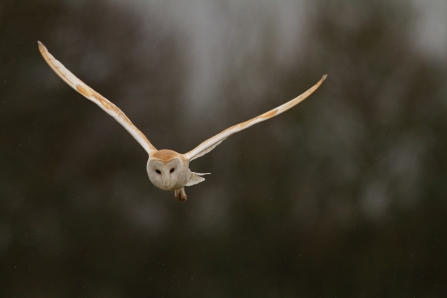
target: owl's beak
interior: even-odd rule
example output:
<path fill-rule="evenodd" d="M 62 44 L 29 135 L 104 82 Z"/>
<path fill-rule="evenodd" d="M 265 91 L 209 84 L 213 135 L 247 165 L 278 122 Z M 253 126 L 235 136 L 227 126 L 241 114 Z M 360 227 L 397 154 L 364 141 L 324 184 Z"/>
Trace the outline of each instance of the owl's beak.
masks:
<path fill-rule="evenodd" d="M 163 181 L 163 186 L 164 184 L 165 189 L 168 189 L 169 183 L 169 181 Z"/>

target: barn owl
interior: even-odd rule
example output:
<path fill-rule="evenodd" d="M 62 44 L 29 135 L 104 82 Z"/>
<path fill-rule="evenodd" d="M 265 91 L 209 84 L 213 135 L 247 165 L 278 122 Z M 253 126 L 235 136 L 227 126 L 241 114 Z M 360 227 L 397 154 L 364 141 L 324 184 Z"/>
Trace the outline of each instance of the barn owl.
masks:
<path fill-rule="evenodd" d="M 189 168 L 189 162 L 206 154 L 234 133 L 241 131 L 258 123 L 269 119 L 282 113 L 296 105 L 312 94 L 322 83 L 326 79 L 327 75 L 323 76 L 318 83 L 299 96 L 280 106 L 256 117 L 249 120 L 230 127 L 203 142 L 189 152 L 182 154 L 167 149 L 157 150 L 146 137 L 127 117 L 118 107 L 84 83 L 73 74 L 51 55 L 42 43 L 38 40 L 38 47 L 43 57 L 56 74 L 76 91 L 96 104 L 117 121 L 127 130 L 146 151 L 149 157 L 146 167 L 150 181 L 158 188 L 175 192 L 175 198 L 181 201 L 187 201 L 187 196 L 183 187 L 197 184 L 205 180 L 202 176 L 210 173 L 193 173 Z"/>

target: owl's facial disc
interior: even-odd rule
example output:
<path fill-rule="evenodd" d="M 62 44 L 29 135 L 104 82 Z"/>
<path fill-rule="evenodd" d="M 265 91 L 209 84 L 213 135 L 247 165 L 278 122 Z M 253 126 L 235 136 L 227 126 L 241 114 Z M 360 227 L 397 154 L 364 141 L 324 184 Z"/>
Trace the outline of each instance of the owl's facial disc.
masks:
<path fill-rule="evenodd" d="M 181 188 L 186 185 L 189 179 L 190 174 L 188 175 L 190 172 L 187 165 L 183 162 L 181 158 L 178 154 L 174 155 L 172 150 L 171 152 L 163 152 L 166 154 L 155 155 L 149 159 L 147 166 L 148 175 L 152 183 L 157 187 L 164 190 L 176 190 Z M 168 158 L 162 158 L 167 156 L 165 155 L 169 155 Z M 168 151 L 167 149 L 162 151 Z"/>

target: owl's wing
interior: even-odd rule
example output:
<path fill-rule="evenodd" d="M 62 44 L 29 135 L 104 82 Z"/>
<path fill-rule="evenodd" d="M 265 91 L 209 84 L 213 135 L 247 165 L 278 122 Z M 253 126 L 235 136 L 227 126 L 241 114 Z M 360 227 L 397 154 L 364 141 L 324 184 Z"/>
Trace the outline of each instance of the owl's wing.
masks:
<path fill-rule="evenodd" d="M 146 137 L 127 117 L 118 107 L 88 86 L 74 75 L 49 53 L 45 46 L 38 40 L 39 49 L 43 57 L 49 65 L 56 73 L 56 74 L 75 90 L 88 99 L 95 103 L 106 112 L 110 115 L 124 127 L 150 155 L 156 152 L 157 150 Z"/>
<path fill-rule="evenodd" d="M 244 122 L 234 125 L 227 129 L 203 142 L 198 146 L 184 155 L 190 161 L 202 156 L 214 149 L 218 145 L 231 135 L 235 133 L 243 130 L 260 122 L 267 120 L 284 112 L 296 105 L 305 99 L 313 93 L 322 83 L 326 79 L 327 75 L 324 75 L 319 82 L 305 92 L 299 96 L 280 106 L 256 117 Z"/>

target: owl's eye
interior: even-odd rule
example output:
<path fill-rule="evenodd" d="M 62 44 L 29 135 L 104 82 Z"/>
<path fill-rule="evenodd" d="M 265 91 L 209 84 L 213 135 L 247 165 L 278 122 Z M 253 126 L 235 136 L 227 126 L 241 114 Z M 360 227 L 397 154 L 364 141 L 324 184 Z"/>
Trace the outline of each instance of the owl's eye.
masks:
<path fill-rule="evenodd" d="M 156 172 L 157 174 L 161 174 L 161 173 L 157 168 Z"/>
<path fill-rule="evenodd" d="M 173 173 L 175 169 L 176 168 L 172 168 L 170 171 L 170 173 Z"/>

